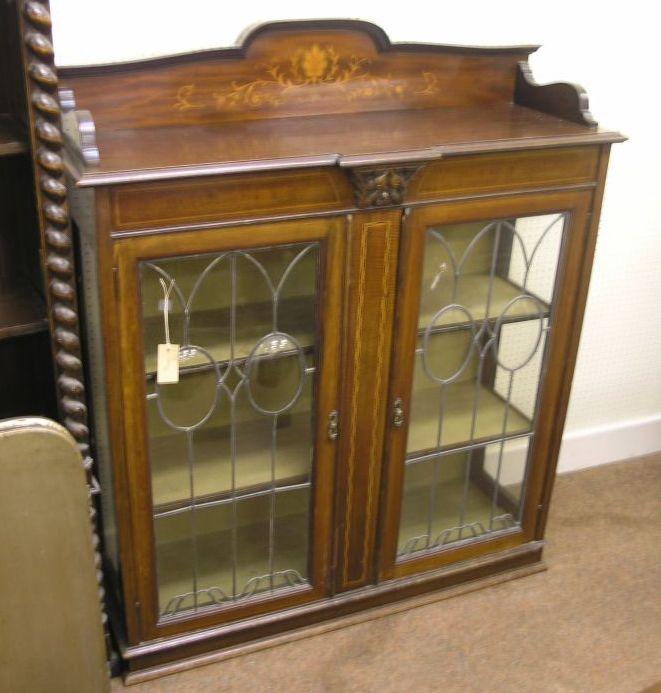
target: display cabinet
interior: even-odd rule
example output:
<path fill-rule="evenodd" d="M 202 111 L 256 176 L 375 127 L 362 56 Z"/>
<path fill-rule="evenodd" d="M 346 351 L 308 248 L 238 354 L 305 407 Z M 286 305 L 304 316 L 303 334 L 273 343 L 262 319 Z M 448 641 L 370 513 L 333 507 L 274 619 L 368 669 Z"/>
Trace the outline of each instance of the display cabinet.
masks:
<path fill-rule="evenodd" d="M 249 642 L 264 642 L 305 626 L 462 583 L 526 574 L 540 568 L 545 523 L 583 314 L 610 145 L 623 137 L 595 125 L 582 89 L 568 84 L 535 85 L 525 60 L 535 47 L 473 48 L 391 43 L 380 29 L 363 21 L 276 22 L 251 30 L 238 47 L 116 65 L 60 69 L 71 212 L 79 245 L 84 330 L 93 415 L 93 442 L 102 485 L 104 546 L 115 627 L 129 679 L 135 681 Z"/>

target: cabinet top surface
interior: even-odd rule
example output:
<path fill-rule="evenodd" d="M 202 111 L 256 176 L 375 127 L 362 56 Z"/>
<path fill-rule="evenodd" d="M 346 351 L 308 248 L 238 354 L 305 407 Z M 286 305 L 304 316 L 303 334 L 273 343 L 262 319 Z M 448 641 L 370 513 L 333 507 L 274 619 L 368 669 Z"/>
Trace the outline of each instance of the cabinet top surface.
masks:
<path fill-rule="evenodd" d="M 62 69 L 60 82 L 74 93 L 79 146 L 71 145 L 71 168 L 80 185 L 97 185 L 234 172 L 325 165 L 356 166 L 427 160 L 457 154 L 620 141 L 621 135 L 597 127 L 588 110 L 586 95 L 581 88 L 566 84 L 539 86 L 533 81 L 525 61 L 535 46 L 485 49 L 415 44 L 391 44 L 379 28 L 364 22 L 345 20 L 269 23 L 250 32 L 240 47 L 116 65 Z M 96 144 L 90 133 L 96 128 Z"/>

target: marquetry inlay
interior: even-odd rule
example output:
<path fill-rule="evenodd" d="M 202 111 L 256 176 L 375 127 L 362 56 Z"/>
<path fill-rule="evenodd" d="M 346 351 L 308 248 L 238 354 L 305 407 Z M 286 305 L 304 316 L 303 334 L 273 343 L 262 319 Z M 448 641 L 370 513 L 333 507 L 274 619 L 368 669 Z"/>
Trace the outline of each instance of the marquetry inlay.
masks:
<path fill-rule="evenodd" d="M 372 71 L 373 62 L 370 58 L 353 55 L 342 55 L 333 45 L 313 43 L 296 51 L 291 56 L 264 64 L 258 69 L 258 78 L 248 81 L 232 81 L 230 85 L 209 94 L 203 94 L 194 83 L 182 86 L 177 91 L 173 108 L 178 111 L 186 111 L 205 107 L 211 104 L 218 110 L 250 107 L 257 108 L 262 106 L 277 107 L 301 97 L 301 90 L 313 86 L 321 86 L 334 89 L 339 97 L 349 101 L 370 99 L 379 96 L 401 99 L 411 92 L 422 96 L 433 95 L 437 92 L 437 78 L 433 73 L 426 71 L 420 73 L 419 80 L 405 83 L 386 77 L 377 77 Z"/>

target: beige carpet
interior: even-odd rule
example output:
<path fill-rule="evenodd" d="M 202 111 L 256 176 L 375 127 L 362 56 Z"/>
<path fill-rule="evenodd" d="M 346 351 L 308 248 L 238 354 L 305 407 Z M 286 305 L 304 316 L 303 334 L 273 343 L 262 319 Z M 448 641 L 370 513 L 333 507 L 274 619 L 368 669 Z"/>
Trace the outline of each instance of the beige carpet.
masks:
<path fill-rule="evenodd" d="M 364 692 L 517 692 L 636 693 L 661 681 L 661 454 L 560 476 L 556 483 L 545 554 L 549 571 L 344 628 L 131 687 L 136 693 L 213 691 Z M 123 684 L 115 680 L 112 691 L 121 691 Z"/>

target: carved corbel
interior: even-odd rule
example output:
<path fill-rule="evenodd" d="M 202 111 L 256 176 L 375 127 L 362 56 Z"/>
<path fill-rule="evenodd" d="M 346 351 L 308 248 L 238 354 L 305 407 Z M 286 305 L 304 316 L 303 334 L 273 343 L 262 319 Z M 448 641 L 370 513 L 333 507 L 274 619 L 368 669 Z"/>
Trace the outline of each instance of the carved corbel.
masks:
<path fill-rule="evenodd" d="M 350 180 L 355 194 L 357 207 L 380 207 L 398 205 L 403 202 L 408 185 L 411 179 L 420 168 L 420 165 L 405 165 L 403 166 L 383 166 L 376 168 L 360 168 L 352 169 L 349 173 Z"/>

